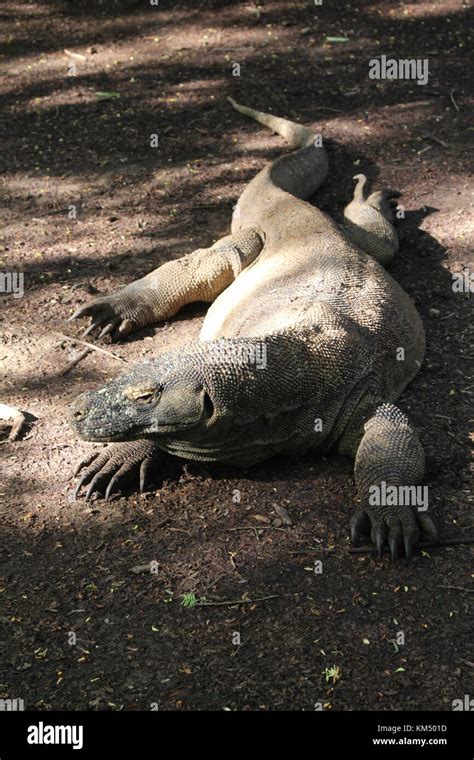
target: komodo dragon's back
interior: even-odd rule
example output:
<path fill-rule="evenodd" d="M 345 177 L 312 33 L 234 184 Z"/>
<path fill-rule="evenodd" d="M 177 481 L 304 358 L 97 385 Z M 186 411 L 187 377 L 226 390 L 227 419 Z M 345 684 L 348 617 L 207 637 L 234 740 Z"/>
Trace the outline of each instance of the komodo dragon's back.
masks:
<path fill-rule="evenodd" d="M 372 367 L 380 375 L 382 396 L 394 401 L 421 366 L 425 348 L 424 329 L 413 303 L 400 286 L 375 258 L 355 245 L 344 231 L 326 214 L 307 202 L 327 175 L 328 160 L 325 149 L 311 130 L 279 118 L 241 106 L 229 99 L 238 110 L 268 126 L 291 142 L 298 150 L 266 167 L 249 183 L 234 209 L 232 232 L 255 226 L 262 231 L 265 245 L 257 260 L 242 273 L 216 300 L 208 311 L 200 335 L 202 341 L 225 337 L 256 337 L 287 330 L 300 323 L 311 321 L 321 329 L 331 331 L 336 321 L 340 330 L 345 323 L 354 340 L 372 346 Z M 380 219 L 385 234 L 375 252 L 383 260 L 386 248 L 394 245 L 387 220 Z"/>
<path fill-rule="evenodd" d="M 380 555 L 387 540 L 394 558 L 404 550 L 408 558 L 422 531 L 435 541 L 437 531 L 430 515 L 415 512 L 413 503 L 372 501 L 373 490 L 411 488 L 424 477 L 424 454 L 415 429 L 393 403 L 418 370 L 424 356 L 424 330 L 413 303 L 385 269 L 399 247 L 392 221 L 396 190 L 367 192 L 365 175 L 357 175 L 353 199 L 345 209 L 341 226 L 308 202 L 326 176 L 329 164 L 324 146 L 307 127 L 230 102 L 237 110 L 274 130 L 289 141 L 294 150 L 263 169 L 244 190 L 235 208 L 230 234 L 213 245 L 167 263 L 119 291 L 100 297 L 78 309 L 72 318 L 91 316 L 92 322 L 86 333 L 99 329 L 114 341 L 147 324 L 170 318 L 185 304 L 202 300 L 211 303 L 198 341 L 137 365 L 99 390 L 82 394 L 73 405 L 73 421 L 78 432 L 85 440 L 119 442 L 88 456 L 78 469 L 84 469 L 75 491 L 88 484 L 86 499 L 96 490 L 105 490 L 105 498 L 126 478 L 139 475 L 141 491 L 145 486 L 148 472 L 160 462 L 164 452 L 186 458 L 247 466 L 276 455 L 335 450 L 355 458 L 355 477 L 360 503 L 350 523 L 354 543 L 369 529 Z"/>

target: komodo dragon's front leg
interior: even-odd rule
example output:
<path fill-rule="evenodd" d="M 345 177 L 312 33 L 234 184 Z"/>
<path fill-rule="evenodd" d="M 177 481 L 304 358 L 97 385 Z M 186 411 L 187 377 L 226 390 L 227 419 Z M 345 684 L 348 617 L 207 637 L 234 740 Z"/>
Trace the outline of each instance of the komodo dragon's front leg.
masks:
<path fill-rule="evenodd" d="M 381 557 L 387 540 L 393 559 L 397 559 L 404 551 L 409 560 L 422 532 L 436 544 L 437 538 L 437 527 L 427 511 L 427 503 L 413 503 L 414 486 L 421 482 L 424 472 L 424 453 L 416 431 L 402 412 L 392 404 L 381 404 L 364 426 L 364 432 L 355 453 L 355 466 L 354 470 L 360 505 L 351 520 L 351 536 L 353 543 L 358 543 L 363 533 L 368 529 Z"/>
<path fill-rule="evenodd" d="M 112 340 L 116 340 L 146 325 L 170 318 L 185 305 L 197 301 L 211 302 L 258 256 L 264 245 L 262 236 L 256 229 L 250 228 L 218 240 L 211 248 L 197 250 L 179 259 L 167 262 L 149 274 L 113 294 L 101 296 L 78 308 L 70 320 L 89 316 L 93 319 L 83 335 L 91 333 L 94 329 L 102 328 L 99 337 L 111 335 Z"/>

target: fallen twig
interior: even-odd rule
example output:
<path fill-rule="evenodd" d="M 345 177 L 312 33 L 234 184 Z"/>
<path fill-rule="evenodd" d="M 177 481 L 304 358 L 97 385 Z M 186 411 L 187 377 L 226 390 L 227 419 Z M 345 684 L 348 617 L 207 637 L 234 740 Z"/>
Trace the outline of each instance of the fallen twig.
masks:
<path fill-rule="evenodd" d="M 469 593 L 473 593 L 474 589 L 470 589 L 462 587 L 450 585 L 439 585 L 436 587 L 440 588 L 452 590 L 457 590 L 463 592 Z"/>
<path fill-rule="evenodd" d="M 116 354 L 75 337 L 69 336 L 65 334 L 58 332 L 53 333 L 63 339 L 74 343 L 78 343 L 87 347 L 92 350 L 102 353 L 122 362 L 127 362 L 126 359 Z"/>
<path fill-rule="evenodd" d="M 151 573 L 152 562 L 148 562 L 147 564 L 141 565 L 137 565 L 131 568 L 130 571 L 131 572 L 135 574 L 146 573 Z"/>
<path fill-rule="evenodd" d="M 446 149 L 450 147 L 449 144 L 433 135 L 428 133 L 428 134 L 423 135 L 423 139 L 427 140 L 428 139 L 438 144 L 444 148 Z"/>
<path fill-rule="evenodd" d="M 77 60 L 86 61 L 87 57 L 82 54 L 76 53 L 67 49 L 64 49 L 64 53 L 69 56 Z"/>
<path fill-rule="evenodd" d="M 87 347 L 68 363 L 64 369 L 60 372 L 60 376 L 64 376 L 66 374 L 88 355 L 93 350 L 89 347 Z"/>
<path fill-rule="evenodd" d="M 277 598 L 278 595 L 269 595 L 269 596 L 253 599 L 246 600 L 246 599 L 230 601 L 210 602 L 198 602 L 192 606 L 194 607 L 223 606 L 232 606 L 246 604 L 252 604 L 272 599 Z"/>
<path fill-rule="evenodd" d="M 286 531 L 286 529 L 279 526 L 257 525 L 253 526 L 246 526 L 230 528 L 227 530 L 231 531 L 252 530 L 273 530 Z"/>
<path fill-rule="evenodd" d="M 421 542 L 415 548 L 420 549 L 443 547 L 447 547 L 464 544 L 469 545 L 474 543 L 474 538 L 464 538 L 460 537 L 445 540 L 441 540 L 436 543 L 428 542 Z M 301 555 L 326 554 L 336 554 L 338 553 L 337 549 L 328 549 L 322 546 L 317 548 L 309 548 L 305 550 L 298 550 L 289 552 L 290 555 Z M 347 550 L 349 554 L 366 554 L 364 553 L 375 554 L 379 550 L 373 545 L 365 545 L 360 547 L 351 547 Z"/>
<path fill-rule="evenodd" d="M 450 92 L 450 98 L 452 103 L 456 110 L 457 111 L 459 112 L 460 109 L 454 97 L 454 93 L 457 91 L 453 88 Z"/>
<path fill-rule="evenodd" d="M 323 553 L 326 555 L 331 554 L 335 554 L 337 553 L 335 549 L 328 549 L 322 546 L 317 548 L 304 550 L 297 550 L 289 552 L 290 555 L 306 555 L 318 553 Z"/>
<path fill-rule="evenodd" d="M 474 544 L 474 538 L 460 538 L 456 538 L 441 540 L 436 543 L 430 542 L 422 542 L 418 544 L 416 548 L 421 549 L 429 548 L 446 547 L 465 544 Z M 377 553 L 377 548 L 371 544 L 370 546 L 352 547 L 347 551 L 351 554 L 374 553 Z"/>

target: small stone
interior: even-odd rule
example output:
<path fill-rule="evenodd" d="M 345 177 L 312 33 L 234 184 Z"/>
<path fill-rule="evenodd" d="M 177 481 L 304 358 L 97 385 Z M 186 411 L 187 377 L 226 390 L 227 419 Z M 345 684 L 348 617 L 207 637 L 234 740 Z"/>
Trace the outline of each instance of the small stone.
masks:
<path fill-rule="evenodd" d="M 274 510 L 279 517 L 285 525 L 292 525 L 292 520 L 287 510 L 282 506 L 277 504 L 273 504 Z"/>
<path fill-rule="evenodd" d="M 429 311 L 429 316 L 432 318 L 436 318 L 440 316 L 440 312 L 438 309 L 434 308 L 430 308 Z"/>

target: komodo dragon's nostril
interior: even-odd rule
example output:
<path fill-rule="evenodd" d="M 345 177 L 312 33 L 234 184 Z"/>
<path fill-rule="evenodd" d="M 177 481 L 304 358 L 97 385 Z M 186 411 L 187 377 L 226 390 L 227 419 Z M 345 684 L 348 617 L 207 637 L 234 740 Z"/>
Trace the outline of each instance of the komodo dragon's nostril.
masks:
<path fill-rule="evenodd" d="M 76 411 L 74 414 L 74 418 L 77 420 L 81 420 L 85 416 L 83 411 Z"/>

